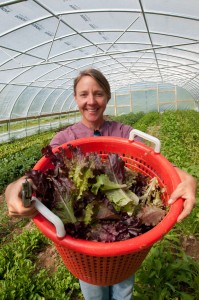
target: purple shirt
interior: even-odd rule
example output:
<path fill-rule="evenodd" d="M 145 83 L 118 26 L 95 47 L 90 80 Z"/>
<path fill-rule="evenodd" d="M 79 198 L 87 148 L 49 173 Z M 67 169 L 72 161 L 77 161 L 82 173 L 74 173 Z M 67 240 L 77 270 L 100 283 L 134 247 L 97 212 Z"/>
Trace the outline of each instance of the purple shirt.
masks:
<path fill-rule="evenodd" d="M 51 147 L 56 147 L 61 145 L 67 142 L 81 138 L 90 137 L 94 136 L 94 131 L 86 126 L 82 123 L 80 122 L 73 125 L 72 125 L 61 131 L 56 134 L 50 143 Z M 112 136 L 125 138 L 129 138 L 129 134 L 132 129 L 133 129 L 131 126 L 127 125 L 114 121 L 105 121 L 102 126 L 99 130 L 102 136 Z"/>

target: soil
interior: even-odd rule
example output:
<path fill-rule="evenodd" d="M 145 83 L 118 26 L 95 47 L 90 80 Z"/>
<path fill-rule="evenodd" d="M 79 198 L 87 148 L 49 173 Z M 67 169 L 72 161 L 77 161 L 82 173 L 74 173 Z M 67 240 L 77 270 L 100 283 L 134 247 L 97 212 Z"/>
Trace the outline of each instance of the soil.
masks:
<path fill-rule="evenodd" d="M 184 236 L 183 238 L 182 245 L 187 255 L 191 256 L 193 259 L 198 260 L 199 260 L 199 241 L 193 236 Z"/>
<path fill-rule="evenodd" d="M 57 270 L 57 262 L 59 258 L 59 255 L 56 250 L 54 246 L 52 245 L 48 246 L 47 246 L 44 251 L 40 252 L 37 257 L 37 264 L 39 267 L 40 268 L 44 268 L 48 271 L 49 275 L 53 273 Z"/>

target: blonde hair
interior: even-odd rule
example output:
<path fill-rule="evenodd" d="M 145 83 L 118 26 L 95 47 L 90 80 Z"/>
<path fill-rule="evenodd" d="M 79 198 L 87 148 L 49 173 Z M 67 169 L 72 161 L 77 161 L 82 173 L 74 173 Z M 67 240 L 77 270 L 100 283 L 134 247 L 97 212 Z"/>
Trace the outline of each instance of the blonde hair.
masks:
<path fill-rule="evenodd" d="M 100 86 L 103 89 L 107 96 L 107 100 L 109 101 L 111 97 L 111 91 L 109 83 L 105 76 L 98 70 L 96 69 L 88 69 L 80 72 L 78 76 L 74 79 L 74 83 L 73 87 L 74 91 L 74 95 L 76 95 L 76 87 L 79 81 L 85 76 L 89 76 L 93 78 Z"/>

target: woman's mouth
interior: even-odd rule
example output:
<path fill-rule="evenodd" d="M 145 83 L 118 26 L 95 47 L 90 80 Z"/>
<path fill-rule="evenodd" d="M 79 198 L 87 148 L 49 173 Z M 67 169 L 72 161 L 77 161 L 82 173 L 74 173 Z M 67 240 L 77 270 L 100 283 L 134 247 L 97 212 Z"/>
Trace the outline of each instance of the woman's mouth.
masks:
<path fill-rule="evenodd" d="M 87 109 L 88 112 L 93 113 L 97 112 L 98 110 L 98 108 L 94 108 L 96 109 Z"/>

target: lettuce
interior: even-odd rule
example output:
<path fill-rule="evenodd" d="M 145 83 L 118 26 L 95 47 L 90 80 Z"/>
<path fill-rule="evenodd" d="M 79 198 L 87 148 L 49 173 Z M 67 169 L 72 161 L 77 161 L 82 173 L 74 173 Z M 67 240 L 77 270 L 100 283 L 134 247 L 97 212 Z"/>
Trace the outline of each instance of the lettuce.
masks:
<path fill-rule="evenodd" d="M 110 181 L 107 175 L 105 174 L 101 174 L 96 177 L 96 183 L 92 185 L 92 189 L 91 189 L 94 194 L 98 193 L 99 189 L 104 193 L 117 211 L 125 211 L 129 214 L 132 215 L 133 212 L 135 207 L 139 204 L 139 198 L 132 191 L 128 190 L 126 185 L 124 184 L 120 184 Z"/>
<path fill-rule="evenodd" d="M 145 232 L 157 224 L 166 213 L 161 200 L 162 191 L 156 178 L 149 179 L 148 177 L 140 173 L 129 169 L 125 167 L 125 163 L 119 155 L 114 153 L 108 153 L 106 158 L 102 159 L 98 153 L 83 153 L 80 147 L 75 147 L 69 144 L 67 145 L 70 152 L 70 157 L 66 156 L 66 150 L 60 147 L 56 153 L 53 152 L 50 146 L 43 148 L 42 153 L 49 158 L 55 169 L 48 169 L 44 172 L 32 170 L 26 173 L 27 177 L 31 178 L 33 183 L 33 189 L 36 195 L 49 208 L 62 219 L 65 225 L 67 233 L 78 238 L 108 242 L 126 239 L 136 236 Z"/>

